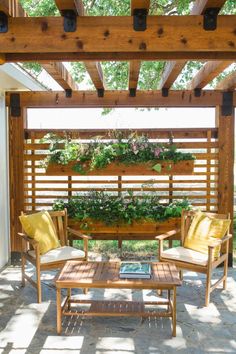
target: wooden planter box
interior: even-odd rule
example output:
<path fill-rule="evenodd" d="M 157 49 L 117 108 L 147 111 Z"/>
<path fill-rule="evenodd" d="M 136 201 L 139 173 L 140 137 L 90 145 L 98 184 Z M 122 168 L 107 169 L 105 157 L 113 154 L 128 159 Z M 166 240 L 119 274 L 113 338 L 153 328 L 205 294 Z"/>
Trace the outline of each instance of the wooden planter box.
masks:
<path fill-rule="evenodd" d="M 138 164 L 129 165 L 118 163 L 111 163 L 105 168 L 86 172 L 85 175 L 92 176 L 106 176 L 133 175 L 137 176 L 148 175 L 152 176 L 153 175 L 188 175 L 193 173 L 194 164 L 194 160 L 187 160 L 185 161 L 180 161 L 176 163 L 172 161 L 149 162 Z M 67 165 L 51 164 L 50 163 L 46 171 L 46 175 L 55 175 L 70 176 L 81 175 L 80 173 L 73 170 L 74 162 L 72 162 Z M 161 167 L 160 173 L 153 169 L 153 166 L 158 163 L 160 163 Z M 84 165 L 86 170 L 88 170 L 88 165 Z"/>
<path fill-rule="evenodd" d="M 69 219 L 69 225 L 70 227 L 80 231 L 85 234 L 91 235 L 94 239 L 105 240 L 111 239 L 122 240 L 153 240 L 156 236 L 171 230 L 175 229 L 180 228 L 181 220 L 180 216 L 175 218 L 170 218 L 162 222 L 154 222 L 148 221 L 138 222 L 134 222 L 130 225 L 126 224 L 112 225 L 113 226 L 104 225 L 102 222 L 89 220 L 88 221 L 89 228 L 85 230 L 80 226 L 86 222 L 81 222 Z M 180 239 L 179 235 L 175 235 L 172 239 Z M 75 237 L 72 239 L 80 239 Z"/>

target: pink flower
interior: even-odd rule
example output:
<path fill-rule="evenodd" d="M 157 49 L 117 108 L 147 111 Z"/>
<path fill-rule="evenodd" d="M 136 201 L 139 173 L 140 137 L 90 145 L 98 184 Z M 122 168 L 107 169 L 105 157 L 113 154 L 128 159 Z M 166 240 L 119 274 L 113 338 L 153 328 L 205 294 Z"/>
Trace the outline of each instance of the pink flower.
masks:
<path fill-rule="evenodd" d="M 154 156 L 158 158 L 160 154 L 162 151 L 163 150 L 159 147 L 158 147 L 156 148 L 155 148 L 154 152 Z"/>

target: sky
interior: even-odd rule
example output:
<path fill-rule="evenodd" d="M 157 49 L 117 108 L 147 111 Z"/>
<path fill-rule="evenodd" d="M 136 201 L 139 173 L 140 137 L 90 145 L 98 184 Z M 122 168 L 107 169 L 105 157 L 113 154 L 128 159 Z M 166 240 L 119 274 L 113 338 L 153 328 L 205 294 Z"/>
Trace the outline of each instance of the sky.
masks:
<path fill-rule="evenodd" d="M 143 109 L 125 108 L 115 109 L 107 115 L 102 115 L 102 109 L 91 108 L 73 109 L 58 109 L 28 109 L 28 129 L 48 129 L 52 128 L 59 129 L 65 129 L 69 128 L 74 129 L 118 129 L 125 128 L 129 129 L 148 128 L 181 128 L 202 127 L 206 128 L 215 126 L 215 114 L 213 108 L 162 108 L 154 110 Z"/>

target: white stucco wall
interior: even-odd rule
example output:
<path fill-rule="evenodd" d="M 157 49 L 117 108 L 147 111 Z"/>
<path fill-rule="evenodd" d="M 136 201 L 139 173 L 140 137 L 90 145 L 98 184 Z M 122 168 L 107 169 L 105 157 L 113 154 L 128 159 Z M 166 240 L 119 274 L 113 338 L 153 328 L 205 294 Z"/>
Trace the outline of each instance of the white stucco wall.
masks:
<path fill-rule="evenodd" d="M 8 262 L 9 258 L 9 209 L 8 170 L 8 128 L 6 115 L 5 104 L 5 97 L 4 93 L 0 91 L 0 269 Z"/>

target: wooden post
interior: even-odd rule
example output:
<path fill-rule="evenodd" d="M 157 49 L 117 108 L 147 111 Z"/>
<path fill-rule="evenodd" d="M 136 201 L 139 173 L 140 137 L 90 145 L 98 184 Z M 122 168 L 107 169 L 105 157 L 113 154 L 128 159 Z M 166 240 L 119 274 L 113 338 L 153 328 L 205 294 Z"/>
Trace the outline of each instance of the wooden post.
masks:
<path fill-rule="evenodd" d="M 234 164 L 234 110 L 232 110 L 232 114 L 229 116 L 222 116 L 222 106 L 216 106 L 216 125 L 218 128 L 219 156 L 218 192 L 218 213 L 230 213 L 231 220 L 233 221 L 233 207 L 234 187 L 234 176 L 233 172 Z M 233 238 L 231 238 L 229 248 L 229 266 L 233 266 Z M 231 224 L 231 234 L 233 231 L 233 222 Z"/>
<path fill-rule="evenodd" d="M 26 119 L 25 118 L 25 111 L 21 107 L 19 116 L 13 116 L 10 111 L 9 118 L 9 153 L 10 157 L 9 161 L 10 197 L 10 228 L 11 248 L 11 252 L 20 252 L 21 248 L 21 241 L 17 234 L 21 229 L 19 218 L 21 211 L 24 210 L 24 131 Z"/>

